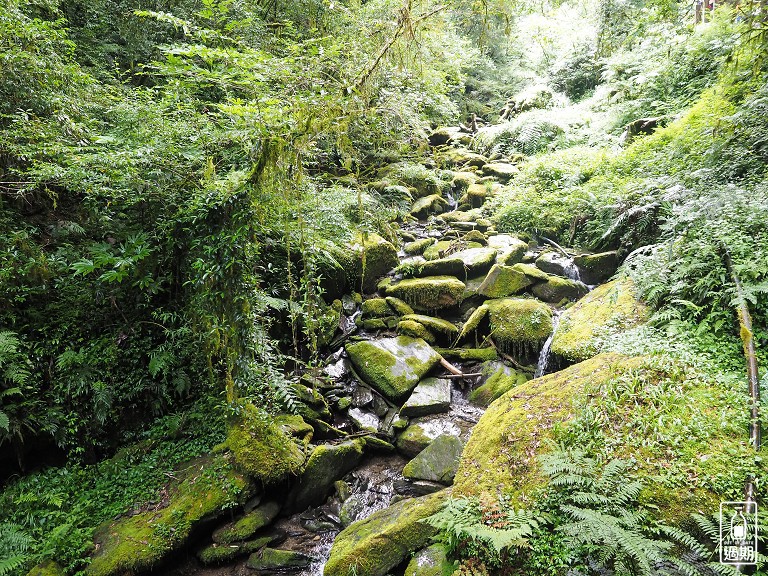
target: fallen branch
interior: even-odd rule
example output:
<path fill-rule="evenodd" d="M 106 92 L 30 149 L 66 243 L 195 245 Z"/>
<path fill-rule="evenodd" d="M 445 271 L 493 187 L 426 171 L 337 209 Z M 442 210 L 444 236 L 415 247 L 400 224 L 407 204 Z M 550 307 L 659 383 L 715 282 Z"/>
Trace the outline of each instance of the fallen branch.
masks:
<path fill-rule="evenodd" d="M 531 371 L 528 367 L 524 366 L 519 363 L 511 356 L 500 351 L 490 336 L 486 340 L 496 351 L 499 357 L 506 361 L 510 363 L 516 368 L 523 371 Z"/>
<path fill-rule="evenodd" d="M 483 375 L 482 373 L 463 373 L 459 375 L 453 374 L 440 376 L 439 378 L 446 379 L 457 379 L 472 378 L 479 377 Z"/>
<path fill-rule="evenodd" d="M 440 364 L 452 374 L 458 377 L 463 377 L 465 376 L 463 372 L 445 359 L 441 355 Z"/>

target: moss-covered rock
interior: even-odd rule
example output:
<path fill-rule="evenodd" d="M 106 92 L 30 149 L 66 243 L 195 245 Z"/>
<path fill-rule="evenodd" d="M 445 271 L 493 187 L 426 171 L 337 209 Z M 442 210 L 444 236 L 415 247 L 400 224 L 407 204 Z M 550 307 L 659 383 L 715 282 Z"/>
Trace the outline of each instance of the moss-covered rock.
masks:
<path fill-rule="evenodd" d="M 434 544 L 414 554 L 405 571 L 404 576 L 445 576 L 451 574 L 455 571 L 455 567 L 454 563 L 448 560 L 445 546 L 442 544 Z"/>
<path fill-rule="evenodd" d="M 506 235 L 498 235 L 494 236 L 490 236 L 488 240 L 488 246 L 496 248 L 497 252 L 496 262 L 501 265 L 512 266 L 521 262 L 528 249 L 528 244 L 520 239 Z"/>
<path fill-rule="evenodd" d="M 647 314 L 645 305 L 637 299 L 632 281 L 628 277 L 598 287 L 563 313 L 552 342 L 551 352 L 570 361 L 582 361 L 598 353 L 598 341 L 618 332 L 628 329 L 645 321 Z"/>
<path fill-rule="evenodd" d="M 397 266 L 399 262 L 396 249 L 392 244 L 376 234 L 368 233 L 363 241 L 363 236 L 359 237 L 355 247 L 362 255 L 362 287 L 365 292 L 372 292 L 376 289 L 378 280 L 388 272 Z"/>
<path fill-rule="evenodd" d="M 576 402 L 587 384 L 607 380 L 623 370 L 640 364 L 639 360 L 613 355 L 602 355 L 559 372 L 529 381 L 512 389 L 493 402 L 475 427 L 464 451 L 454 485 L 454 494 L 478 495 L 485 491 L 496 494 L 499 490 L 514 497 L 515 505 L 529 504 L 528 500 L 533 490 L 545 483 L 536 456 L 546 449 L 546 440 L 552 438 L 552 427 L 572 419 L 577 410 Z"/>
<path fill-rule="evenodd" d="M 435 350 L 444 357 L 449 358 L 455 358 L 461 361 L 475 361 L 484 362 L 497 359 L 498 357 L 498 353 L 496 349 L 492 347 L 484 348 L 437 348 L 436 346 Z"/>
<path fill-rule="evenodd" d="M 396 446 L 399 452 L 410 458 L 414 457 L 428 446 L 433 440 L 442 435 L 451 435 L 457 437 L 461 435 L 461 430 L 455 423 L 444 419 L 416 418 L 409 421 L 411 422 L 398 436 L 396 442 Z"/>
<path fill-rule="evenodd" d="M 290 386 L 299 402 L 297 407 L 299 415 L 311 421 L 320 420 L 324 420 L 329 421 L 332 417 L 329 406 L 321 393 L 300 383 L 295 383 Z"/>
<path fill-rule="evenodd" d="M 425 546 L 436 533 L 435 529 L 421 521 L 437 512 L 441 508 L 449 494 L 446 490 L 418 498 L 403 500 L 345 528 L 335 539 L 327 562 L 323 571 L 324 576 L 383 576 L 400 564 L 413 552 Z"/>
<path fill-rule="evenodd" d="M 237 542 L 241 542 L 250 539 L 257 531 L 271 523 L 276 517 L 280 510 L 280 506 L 275 502 L 267 502 L 262 504 L 236 521 L 225 525 L 214 531 L 212 538 L 215 544 L 231 544 Z"/>
<path fill-rule="evenodd" d="M 268 545 L 275 539 L 271 536 L 265 536 L 254 540 L 232 544 L 212 544 L 200 549 L 197 553 L 197 557 L 203 565 L 212 566 L 228 563 L 240 557 L 251 554 Z"/>
<path fill-rule="evenodd" d="M 565 300 L 576 301 L 589 291 L 584 284 L 556 276 L 551 276 L 546 282 L 533 286 L 532 291 L 535 296 L 543 301 L 557 304 Z"/>
<path fill-rule="evenodd" d="M 58 564 L 54 560 L 49 560 L 39 564 L 31 569 L 27 574 L 27 576 L 66 576 L 66 571 Z"/>
<path fill-rule="evenodd" d="M 474 310 L 462 327 L 462 328 L 459 334 L 459 340 L 464 339 L 478 329 L 482 322 L 488 316 L 489 309 L 487 305 L 483 304 Z"/>
<path fill-rule="evenodd" d="M 512 267 L 495 264 L 488 273 L 478 289 L 478 294 L 490 298 L 500 298 L 517 294 L 523 292 L 532 282 L 528 276 L 516 270 Z"/>
<path fill-rule="evenodd" d="M 495 400 L 514 387 L 524 384 L 530 378 L 527 373 L 513 369 L 500 362 L 490 362 L 484 365 L 482 371 L 486 376 L 485 380 L 481 385 L 470 392 L 469 399 L 474 403 L 484 406 L 488 406 Z"/>
<path fill-rule="evenodd" d="M 293 551 L 270 548 L 264 548 L 258 552 L 253 553 L 249 558 L 247 562 L 247 567 L 258 572 L 266 572 L 270 573 L 288 571 L 295 571 L 299 569 L 308 567 L 315 559 L 307 555 Z"/>
<path fill-rule="evenodd" d="M 453 482 L 464 446 L 460 438 L 450 435 L 442 435 L 434 440 L 414 458 L 406 464 L 403 470 L 403 477 L 414 480 L 423 480 L 437 482 L 448 486 Z"/>
<path fill-rule="evenodd" d="M 449 183 L 443 180 L 436 171 L 421 164 L 405 162 L 399 162 L 389 165 L 380 171 L 380 176 L 387 179 L 393 183 L 402 184 L 409 187 L 415 197 L 423 197 L 431 195 L 440 195 L 449 188 Z"/>
<path fill-rule="evenodd" d="M 455 138 L 461 134 L 460 130 L 456 127 L 437 127 L 428 137 L 429 146 L 439 146 L 448 144 Z"/>
<path fill-rule="evenodd" d="M 453 276 L 462 279 L 466 277 L 466 272 L 463 260 L 449 255 L 448 257 L 425 261 L 416 268 L 414 276 L 420 277 L 437 276 Z"/>
<path fill-rule="evenodd" d="M 418 219 L 425 219 L 431 214 L 439 214 L 444 212 L 448 209 L 449 205 L 448 201 L 444 199 L 441 195 L 434 194 L 426 197 L 420 198 L 414 203 L 410 211 L 410 215 Z"/>
<path fill-rule="evenodd" d="M 475 242 L 483 246 L 487 246 L 488 242 L 486 237 L 483 233 L 478 230 L 471 230 L 465 234 L 462 238 L 462 242 Z"/>
<path fill-rule="evenodd" d="M 452 386 L 450 380 L 432 377 L 421 380 L 409 398 L 401 408 L 400 415 L 408 417 L 416 417 L 445 412 L 449 410 L 451 399 L 451 390 Z"/>
<path fill-rule="evenodd" d="M 460 303 L 466 285 L 456 278 L 449 276 L 435 276 L 431 277 L 406 279 L 388 286 L 386 290 L 387 295 L 394 296 L 403 300 L 416 310 L 421 311 L 430 311 L 453 307 Z"/>
<path fill-rule="evenodd" d="M 395 312 L 398 316 L 403 316 L 414 313 L 414 311 L 408 304 L 401 300 L 394 297 L 388 296 L 384 299 Z"/>
<path fill-rule="evenodd" d="M 178 481 L 168 487 L 169 501 L 167 506 L 158 510 L 152 509 L 145 512 L 106 523 L 99 528 L 94 536 L 96 551 L 84 572 L 91 576 L 113 576 L 150 570 L 164 560 L 168 555 L 182 547 L 194 528 L 203 522 L 219 515 L 223 510 L 243 502 L 252 492 L 254 487 L 251 481 L 231 465 L 226 455 L 220 454 L 185 464 L 177 474 Z"/>
<path fill-rule="evenodd" d="M 483 165 L 482 172 L 483 176 L 488 176 L 496 178 L 500 181 L 506 183 L 519 173 L 519 169 L 512 164 L 503 162 L 494 162 Z"/>
<path fill-rule="evenodd" d="M 299 471 L 305 460 L 305 454 L 299 445 L 266 413 L 248 404 L 242 411 L 239 419 L 230 426 L 225 445 L 232 452 L 236 466 L 247 474 L 265 484 L 274 484 L 286 479 L 288 475 Z"/>
<path fill-rule="evenodd" d="M 487 163 L 487 158 L 482 155 L 463 148 L 450 148 L 440 152 L 437 156 L 438 160 L 442 163 L 449 166 L 472 166 L 480 168 Z"/>
<path fill-rule="evenodd" d="M 604 282 L 610 278 L 616 273 L 619 263 L 616 251 L 610 251 L 597 254 L 591 254 L 578 256 L 574 258 L 574 262 L 579 269 L 582 281 L 588 284 L 596 284 Z"/>
<path fill-rule="evenodd" d="M 403 336 L 369 341 L 363 341 L 347 345 L 346 349 L 355 368 L 365 381 L 393 401 L 401 400 L 411 392 L 421 378 L 425 375 L 440 361 L 440 357 L 424 340 Z"/>
<path fill-rule="evenodd" d="M 433 238 L 424 238 L 419 240 L 418 240 L 405 244 L 403 248 L 406 254 L 413 255 L 419 255 L 423 253 L 427 248 L 437 241 Z"/>
<path fill-rule="evenodd" d="M 496 250 L 492 248 L 484 247 L 478 248 L 470 248 L 452 254 L 450 258 L 460 259 L 463 263 L 469 277 L 482 274 L 488 271 L 494 263 L 496 256 Z"/>
<path fill-rule="evenodd" d="M 529 277 L 533 281 L 548 281 L 551 277 L 551 276 L 534 265 L 521 262 L 513 265 L 512 268 L 517 271 Z"/>
<path fill-rule="evenodd" d="M 423 257 L 427 260 L 433 260 L 437 259 L 442 258 L 445 253 L 453 246 L 453 242 L 446 240 L 441 240 L 429 246 L 423 253 Z"/>
<path fill-rule="evenodd" d="M 433 332 L 448 336 L 454 336 L 458 333 L 458 329 L 455 325 L 448 321 L 443 319 L 425 315 L 417 314 L 410 314 L 403 317 L 402 319 L 415 321 L 421 324 Z"/>
<path fill-rule="evenodd" d="M 392 311 L 384 298 L 370 298 L 362 302 L 362 312 L 363 316 L 379 318 L 391 315 Z"/>
<path fill-rule="evenodd" d="M 288 497 L 286 507 L 291 511 L 297 511 L 321 504 L 333 491 L 334 483 L 355 467 L 362 459 L 365 443 L 361 437 L 335 445 L 326 444 L 317 446 L 310 456 L 305 468 Z"/>
<path fill-rule="evenodd" d="M 455 172 L 453 180 L 451 182 L 451 187 L 454 194 L 465 192 L 469 186 L 477 181 L 479 177 L 475 172 Z"/>
<path fill-rule="evenodd" d="M 422 324 L 413 320 L 407 319 L 403 319 L 398 323 L 396 331 L 400 335 L 423 339 L 427 343 L 431 344 L 435 343 L 436 339 L 435 335 L 427 328 Z"/>
<path fill-rule="evenodd" d="M 504 350 L 509 350 L 512 344 L 524 344 L 539 345 L 549 337 L 553 330 L 552 314 L 550 308 L 543 303 L 530 299 L 521 299 L 508 298 L 487 301 L 488 312 L 491 333 L 496 343 Z"/>

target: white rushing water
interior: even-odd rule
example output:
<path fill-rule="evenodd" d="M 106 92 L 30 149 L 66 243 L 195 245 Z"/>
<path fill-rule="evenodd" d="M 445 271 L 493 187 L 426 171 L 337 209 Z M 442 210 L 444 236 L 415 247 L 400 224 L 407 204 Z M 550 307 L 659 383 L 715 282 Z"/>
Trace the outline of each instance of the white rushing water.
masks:
<path fill-rule="evenodd" d="M 540 353 L 534 377 L 537 378 L 545 374 L 549 362 L 551 345 L 559 323 L 561 311 L 554 311 L 552 320 L 553 322 L 553 331 L 546 341 Z"/>

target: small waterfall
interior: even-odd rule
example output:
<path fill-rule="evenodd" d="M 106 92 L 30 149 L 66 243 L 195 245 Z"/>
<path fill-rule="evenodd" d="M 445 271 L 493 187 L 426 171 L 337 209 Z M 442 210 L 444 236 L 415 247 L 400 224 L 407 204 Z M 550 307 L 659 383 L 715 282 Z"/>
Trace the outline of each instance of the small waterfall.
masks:
<path fill-rule="evenodd" d="M 563 271 L 566 276 L 570 279 L 574 281 L 581 282 L 580 274 L 578 268 L 572 259 L 569 259 L 568 264 L 564 267 Z"/>
<path fill-rule="evenodd" d="M 534 377 L 537 378 L 545 374 L 549 362 L 551 345 L 560 320 L 561 311 L 555 311 L 552 318 L 553 324 L 553 330 L 551 335 L 547 339 L 540 353 Z"/>

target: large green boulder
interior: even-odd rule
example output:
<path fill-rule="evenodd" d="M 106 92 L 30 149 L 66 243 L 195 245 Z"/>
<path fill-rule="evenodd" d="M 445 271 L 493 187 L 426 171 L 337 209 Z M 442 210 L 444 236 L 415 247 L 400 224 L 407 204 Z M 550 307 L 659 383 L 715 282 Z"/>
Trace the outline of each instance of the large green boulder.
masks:
<path fill-rule="evenodd" d="M 423 480 L 436 482 L 446 485 L 450 485 L 454 479 L 464 445 L 460 438 L 450 435 L 441 435 L 433 441 L 423 450 L 404 466 L 403 477 L 413 480 Z"/>
<path fill-rule="evenodd" d="M 403 249 L 406 254 L 413 255 L 419 255 L 423 253 L 426 249 L 437 241 L 433 238 L 426 238 L 418 240 L 408 243 L 404 245 Z"/>
<path fill-rule="evenodd" d="M 335 445 L 324 444 L 316 447 L 310 457 L 305 468 L 288 497 L 286 505 L 290 511 L 301 511 L 310 506 L 315 506 L 323 503 L 333 490 L 334 483 L 355 467 L 362 459 L 365 442 L 361 437 Z"/>
<path fill-rule="evenodd" d="M 361 235 L 354 247 L 361 255 L 362 259 L 362 290 L 368 293 L 375 291 L 377 286 L 378 279 L 394 268 L 399 264 L 399 260 L 396 249 L 392 244 L 376 234 L 372 233 L 368 233 L 364 240 Z"/>
<path fill-rule="evenodd" d="M 428 260 L 418 265 L 414 271 L 414 276 L 420 277 L 433 276 L 454 276 L 458 278 L 462 278 L 466 277 L 466 271 L 464 263 L 462 259 L 452 256 L 448 257 Z"/>
<path fill-rule="evenodd" d="M 618 257 L 616 251 L 602 252 L 604 253 L 582 255 L 574 258 L 574 263 L 578 266 L 582 281 L 588 284 L 596 284 L 604 282 L 610 278 L 616 273 L 619 263 Z"/>
<path fill-rule="evenodd" d="M 417 314 L 410 314 L 403 316 L 402 320 L 410 320 L 418 322 L 433 332 L 448 336 L 455 336 L 458 332 L 458 328 L 452 323 L 443 319 L 425 315 Z"/>
<path fill-rule="evenodd" d="M 263 411 L 251 405 L 245 406 L 237 420 L 231 425 L 224 445 L 231 450 L 237 467 L 263 484 L 275 484 L 284 480 L 291 474 L 298 472 L 304 463 L 306 458 L 302 449 L 274 418 Z"/>
<path fill-rule="evenodd" d="M 439 362 L 441 357 L 424 340 L 405 336 L 399 336 L 395 338 L 384 338 L 376 340 L 362 341 L 346 345 L 346 349 L 355 368 L 362 379 L 392 401 L 398 401 L 407 396 L 424 376 Z"/>
<path fill-rule="evenodd" d="M 460 303 L 466 285 L 456 278 L 449 276 L 435 276 L 431 277 L 406 279 L 391 285 L 386 288 L 387 295 L 394 296 L 404 301 L 416 310 L 428 312 L 456 306 Z"/>
<path fill-rule="evenodd" d="M 490 300 L 485 303 L 490 321 L 490 329 L 494 340 L 503 351 L 510 351 L 515 344 L 520 344 L 535 348 L 543 343 L 552 332 L 553 326 L 551 309 L 546 305 L 533 299 L 513 298 Z"/>
<path fill-rule="evenodd" d="M 556 276 L 551 276 L 546 282 L 535 285 L 532 289 L 533 294 L 538 298 L 546 302 L 558 304 L 564 300 L 576 301 L 589 291 L 584 284 Z"/>
<path fill-rule="evenodd" d="M 483 165 L 482 172 L 483 176 L 488 176 L 496 178 L 502 182 L 507 182 L 519 173 L 519 169 L 513 164 L 502 162 L 494 162 Z"/>
<path fill-rule="evenodd" d="M 220 544 L 231 544 L 237 542 L 241 542 L 250 538 L 259 530 L 272 522 L 280 511 L 280 506 L 275 502 L 267 502 L 262 504 L 236 521 L 228 524 L 214 531 L 212 538 L 215 543 Z"/>
<path fill-rule="evenodd" d="M 478 294 L 490 298 L 500 298 L 517 294 L 523 292 L 532 282 L 529 277 L 511 267 L 496 264 L 490 270 L 478 289 Z"/>
<path fill-rule="evenodd" d="M 470 248 L 451 254 L 450 258 L 455 259 L 460 259 L 463 263 L 469 277 L 477 276 L 488 271 L 495 261 L 497 251 L 493 248 L 483 247 L 477 248 Z"/>
<path fill-rule="evenodd" d="M 449 205 L 448 201 L 444 199 L 441 195 L 435 194 L 423 198 L 419 198 L 413 205 L 410 211 L 410 215 L 418 219 L 425 219 L 431 214 L 439 214 L 446 211 Z"/>
<path fill-rule="evenodd" d="M 443 505 L 450 493 L 446 490 L 422 497 L 402 500 L 382 510 L 376 512 L 364 520 L 355 522 L 339 533 L 335 539 L 323 572 L 324 576 L 384 576 L 408 558 L 411 553 L 424 547 L 438 530 L 421 521 L 437 512 Z"/>
<path fill-rule="evenodd" d="M 610 282 L 598 287 L 563 313 L 552 341 L 551 352 L 570 361 L 582 361 L 597 354 L 600 342 L 619 332 L 626 330 L 645 321 L 647 314 L 645 305 L 637 299 L 633 284 L 630 277 Z"/>
<path fill-rule="evenodd" d="M 254 485 L 245 475 L 235 469 L 226 454 L 218 454 L 187 463 L 176 474 L 177 480 L 169 488 L 169 501 L 167 506 L 106 522 L 94 534 L 95 552 L 84 572 L 90 576 L 114 576 L 149 571 L 159 565 L 173 553 L 182 548 L 195 528 L 208 521 L 219 516 L 226 510 L 241 504 L 253 493 Z"/>
<path fill-rule="evenodd" d="M 436 340 L 435 335 L 422 324 L 413 320 L 403 319 L 397 325 L 396 331 L 398 335 L 402 335 L 421 339 L 430 344 L 434 344 Z"/>
<path fill-rule="evenodd" d="M 474 403 L 483 406 L 488 406 L 495 400 L 511 389 L 524 383 L 529 379 L 529 375 L 524 372 L 515 370 L 501 362 L 495 361 L 490 361 L 483 365 L 482 373 L 486 376 L 482 384 L 470 392 L 469 396 L 469 400 Z"/>
<path fill-rule="evenodd" d="M 398 436 L 396 442 L 396 446 L 399 452 L 407 457 L 412 458 L 416 456 L 434 441 L 438 437 L 442 435 L 449 435 L 459 437 L 461 434 L 461 429 L 453 422 L 444 420 L 440 421 L 431 420 L 427 418 L 419 418 L 413 420 Z"/>

